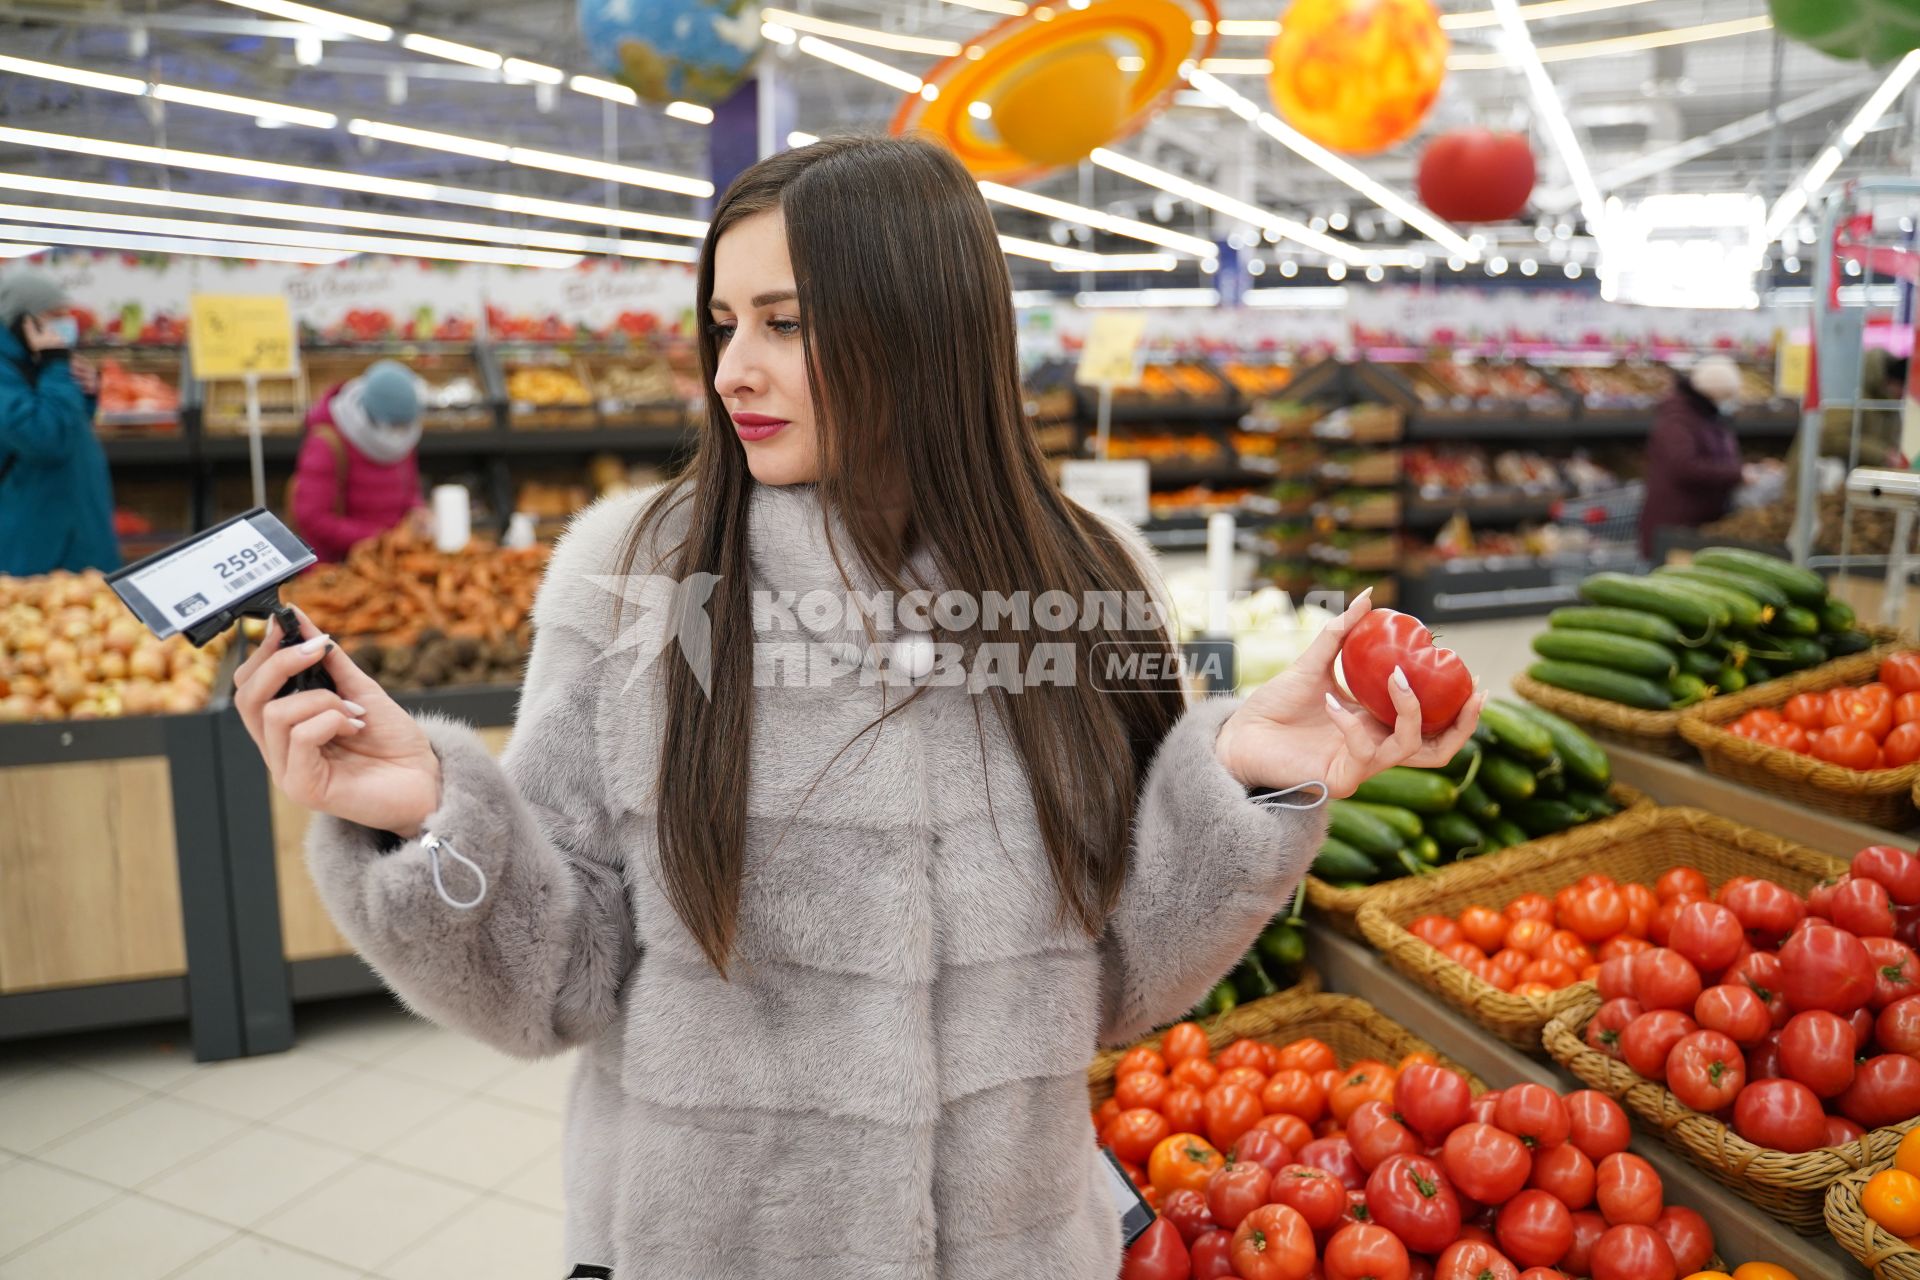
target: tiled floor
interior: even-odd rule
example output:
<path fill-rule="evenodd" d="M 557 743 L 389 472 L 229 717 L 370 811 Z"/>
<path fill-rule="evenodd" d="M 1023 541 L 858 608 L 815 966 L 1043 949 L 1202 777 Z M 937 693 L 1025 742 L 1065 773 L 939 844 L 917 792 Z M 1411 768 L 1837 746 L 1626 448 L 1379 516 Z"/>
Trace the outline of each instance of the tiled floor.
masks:
<path fill-rule="evenodd" d="M 287 1054 L 198 1066 L 178 1030 L 160 1029 L 0 1046 L 0 1280 L 96 1276 L 140 1280 L 558 1280 L 571 1266 L 561 1258 L 560 1114 L 571 1058 L 525 1064 L 414 1018 L 384 999 L 367 999 L 302 1008 L 297 1048 Z"/>

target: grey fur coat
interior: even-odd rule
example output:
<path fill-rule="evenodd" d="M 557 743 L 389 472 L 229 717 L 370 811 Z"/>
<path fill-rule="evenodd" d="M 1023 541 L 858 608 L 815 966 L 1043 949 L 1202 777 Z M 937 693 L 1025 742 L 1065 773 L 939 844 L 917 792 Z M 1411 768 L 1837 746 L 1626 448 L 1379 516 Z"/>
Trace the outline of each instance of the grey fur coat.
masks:
<path fill-rule="evenodd" d="M 642 500 L 608 499 L 578 517 L 554 555 L 535 610 L 537 636 L 511 741 L 499 764 L 464 725 L 422 718 L 443 766 L 443 802 L 427 827 L 484 869 L 490 886 L 478 908 L 460 912 L 441 900 L 419 841 L 382 855 L 371 832 L 331 817 L 315 822 L 307 853 L 318 887 L 338 925 L 403 1000 L 425 1016 L 527 1059 L 580 1047 L 564 1135 L 567 1262 L 609 1265 L 616 1280 L 1112 1280 L 1121 1261 L 1116 1212 L 1096 1159 L 1084 1073 L 1098 1043 L 1124 1043 L 1183 1013 L 1230 967 L 1299 882 L 1323 834 L 1323 814 L 1259 808 L 1215 759 L 1212 739 L 1235 703 L 1221 698 L 1192 706 L 1161 745 L 1142 790 L 1125 894 L 1100 940 L 1062 924 L 1020 761 L 990 712 L 977 719 L 965 685 L 932 688 L 851 750 L 841 751 L 878 712 L 882 689 L 853 679 L 755 690 L 746 869 L 731 982 L 718 977 L 670 907 L 658 881 L 653 798 L 661 730 L 645 679 L 627 687 L 632 655 L 603 660 L 613 638 L 615 597 L 589 579 L 610 573 Z M 810 487 L 756 489 L 749 528 L 754 585 L 782 591 L 845 590 L 826 544 L 826 519 Z M 445 864 L 448 892 L 472 897 L 467 870 Z"/>

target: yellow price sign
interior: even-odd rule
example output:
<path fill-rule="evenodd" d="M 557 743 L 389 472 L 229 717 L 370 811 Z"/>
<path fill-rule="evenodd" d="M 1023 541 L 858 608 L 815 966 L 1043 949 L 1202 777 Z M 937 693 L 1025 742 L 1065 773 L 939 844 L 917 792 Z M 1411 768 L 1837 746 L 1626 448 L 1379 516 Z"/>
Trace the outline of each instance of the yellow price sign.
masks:
<path fill-rule="evenodd" d="M 1776 391 L 1782 396 L 1793 399 L 1804 399 L 1808 388 L 1810 375 L 1811 347 L 1809 343 L 1783 340 L 1776 345 Z"/>
<path fill-rule="evenodd" d="M 298 370 L 293 325 L 286 297 L 279 295 L 195 295 L 191 299 L 190 355 L 194 376 L 202 381 L 242 378 L 250 374 L 268 377 L 292 377 Z"/>
<path fill-rule="evenodd" d="M 1095 315 L 1077 367 L 1076 381 L 1082 385 L 1097 386 L 1130 387 L 1138 385 L 1141 376 L 1140 349 L 1147 318 L 1142 312 L 1104 312 Z"/>

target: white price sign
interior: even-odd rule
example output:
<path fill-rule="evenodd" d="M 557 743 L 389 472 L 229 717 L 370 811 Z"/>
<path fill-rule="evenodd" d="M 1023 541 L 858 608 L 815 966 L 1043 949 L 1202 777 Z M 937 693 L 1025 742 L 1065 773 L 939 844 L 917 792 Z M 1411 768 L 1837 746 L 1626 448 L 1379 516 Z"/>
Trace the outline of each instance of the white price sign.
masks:
<path fill-rule="evenodd" d="M 1067 496 L 1092 510 L 1141 526 L 1149 520 L 1150 466 L 1146 460 L 1068 460 L 1061 464 L 1060 487 Z"/>
<path fill-rule="evenodd" d="M 182 545 L 145 560 L 112 577 L 113 588 L 151 630 L 162 639 L 215 616 L 314 562 L 316 556 L 275 517 L 263 511 L 236 518 Z"/>

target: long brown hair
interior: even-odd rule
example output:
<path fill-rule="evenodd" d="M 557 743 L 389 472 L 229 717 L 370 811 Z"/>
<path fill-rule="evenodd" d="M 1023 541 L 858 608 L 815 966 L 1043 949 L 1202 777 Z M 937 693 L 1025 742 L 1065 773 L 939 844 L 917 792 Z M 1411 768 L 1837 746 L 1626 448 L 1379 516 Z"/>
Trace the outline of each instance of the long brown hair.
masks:
<path fill-rule="evenodd" d="M 860 564 L 895 591 L 909 538 L 928 547 L 944 588 L 969 593 L 1062 590 L 1083 603 L 1088 593 L 1147 590 L 1128 549 L 1100 520 L 1066 500 L 1051 481 L 1023 410 L 1010 279 L 989 210 L 974 181 L 944 147 L 917 139 L 857 137 L 822 141 L 761 160 L 730 185 L 710 223 L 699 262 L 696 311 L 709 420 L 685 477 L 644 511 L 627 543 L 627 571 L 666 509 L 689 503 L 686 537 L 656 571 L 721 575 L 709 605 L 715 638 L 752 634 L 747 555 L 751 477 L 725 405 L 713 385 L 720 352 L 707 326 L 717 243 L 730 227 L 761 212 L 781 211 L 798 294 L 819 442 L 818 497 L 844 523 Z M 993 694 L 995 709 L 1022 758 L 1063 916 L 1097 937 L 1124 884 L 1138 780 L 1184 704 L 1177 687 L 1148 678 L 1087 682 L 1094 646 L 1110 641 L 1165 650 L 1171 640 L 1112 624 L 1049 634 L 1080 647 L 1074 682 Z M 750 645 L 715 643 L 710 701 L 685 661 L 664 662 L 664 739 L 657 782 L 657 825 L 665 893 L 686 927 L 723 974 L 732 948 L 745 855 L 748 742 L 754 693 Z M 984 641 L 1031 648 L 1030 637 L 1000 624 L 957 637 L 970 653 Z M 908 498 L 907 534 L 898 533 L 874 498 L 903 492 Z"/>

